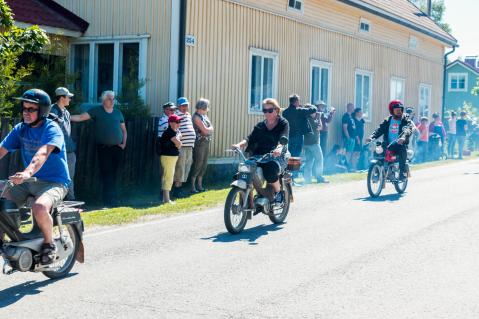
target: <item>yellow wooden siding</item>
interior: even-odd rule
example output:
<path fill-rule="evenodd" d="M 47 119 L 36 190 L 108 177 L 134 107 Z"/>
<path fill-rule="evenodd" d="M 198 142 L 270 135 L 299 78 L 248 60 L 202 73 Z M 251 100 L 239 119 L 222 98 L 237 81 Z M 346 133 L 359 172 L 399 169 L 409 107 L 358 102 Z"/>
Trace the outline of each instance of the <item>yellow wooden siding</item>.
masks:
<path fill-rule="evenodd" d="M 201 97 L 209 98 L 212 104 L 210 115 L 215 127 L 215 134 L 212 152 L 213 156 L 223 157 L 228 146 L 246 136 L 261 116 L 248 115 L 248 102 L 250 67 L 250 48 L 257 48 L 278 53 L 278 98 L 282 106 L 286 107 L 289 94 L 298 92 L 306 102 L 310 100 L 310 60 L 314 59 L 332 63 L 331 104 L 339 110 L 330 131 L 330 146 L 340 138 L 339 122 L 347 102 L 354 102 L 355 69 L 370 70 L 373 74 L 372 120 L 366 125 L 369 133 L 387 114 L 387 104 L 389 100 L 391 76 L 397 76 L 406 79 L 406 92 L 405 103 L 416 107 L 418 103 L 420 83 L 432 85 L 432 111 L 439 111 L 441 102 L 442 72 L 442 60 L 431 58 L 427 59 L 375 43 L 364 41 L 359 38 L 328 31 L 282 17 L 223 0 L 211 0 L 207 1 L 189 1 L 187 27 L 187 34 L 195 35 L 197 39 L 196 47 L 186 47 L 185 95 L 194 102 Z"/>
<path fill-rule="evenodd" d="M 418 49 L 413 51 L 417 54 L 433 58 L 439 59 L 443 56 L 444 49 L 437 40 L 431 40 L 428 36 L 403 26 L 354 7 L 347 5 L 336 0 L 303 0 L 304 10 L 302 14 L 288 9 L 288 0 L 227 0 L 231 2 L 243 4 L 304 22 L 310 24 L 333 30 L 351 34 L 364 39 L 398 47 L 404 50 L 409 50 L 409 36 L 413 35 L 417 37 L 419 41 Z M 361 18 L 368 19 L 371 23 L 371 30 L 370 34 L 364 34 L 359 32 L 359 23 Z"/>
<path fill-rule="evenodd" d="M 91 24 L 84 36 L 102 37 L 150 34 L 148 45 L 147 78 L 146 86 L 147 104 L 151 107 L 153 114 L 159 114 L 163 103 L 168 100 L 169 87 L 170 55 L 171 0 L 55 0 L 60 4 Z"/>

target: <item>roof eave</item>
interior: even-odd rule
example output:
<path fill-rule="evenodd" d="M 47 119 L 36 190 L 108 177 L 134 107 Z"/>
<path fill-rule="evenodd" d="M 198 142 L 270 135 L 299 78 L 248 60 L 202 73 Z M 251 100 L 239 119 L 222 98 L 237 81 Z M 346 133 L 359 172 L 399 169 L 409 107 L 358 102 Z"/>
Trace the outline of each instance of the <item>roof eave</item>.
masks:
<path fill-rule="evenodd" d="M 409 28 L 427 35 L 435 39 L 440 41 L 444 44 L 454 47 L 457 46 L 457 40 L 448 38 L 440 34 L 434 32 L 426 28 L 420 26 L 406 19 L 404 19 L 374 6 L 361 2 L 357 0 L 339 0 L 339 1 L 371 13 L 399 24 L 405 26 Z"/>
<path fill-rule="evenodd" d="M 84 34 L 83 33 L 79 31 L 75 31 L 62 28 L 55 27 L 42 25 L 38 25 L 38 27 L 46 32 L 46 33 L 51 34 L 59 35 L 69 37 L 76 38 L 80 37 Z M 27 28 L 33 26 L 34 24 L 24 22 L 16 21 L 15 20 L 15 25 L 18 27 L 23 28 Z"/>

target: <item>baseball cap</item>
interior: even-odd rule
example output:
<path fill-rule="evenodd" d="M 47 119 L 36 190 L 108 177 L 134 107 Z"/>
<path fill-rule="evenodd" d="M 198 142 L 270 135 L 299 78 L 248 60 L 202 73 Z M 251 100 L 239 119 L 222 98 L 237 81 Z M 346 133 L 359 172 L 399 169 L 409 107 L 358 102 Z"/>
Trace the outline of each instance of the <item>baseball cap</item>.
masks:
<path fill-rule="evenodd" d="M 165 103 L 162 107 L 163 109 L 168 108 L 175 109 L 176 107 L 176 105 L 172 102 L 169 102 Z"/>
<path fill-rule="evenodd" d="M 72 97 L 75 95 L 71 93 L 70 93 L 68 89 L 64 87 L 60 87 L 55 90 L 55 95 L 58 96 L 65 96 Z"/>
<path fill-rule="evenodd" d="M 189 105 L 189 102 L 187 98 L 185 97 L 181 97 L 177 100 L 177 104 L 178 106 L 185 105 Z"/>
<path fill-rule="evenodd" d="M 181 117 L 175 114 L 174 114 L 170 116 L 169 115 L 168 122 L 168 123 L 175 122 L 179 123 L 181 121 Z"/>

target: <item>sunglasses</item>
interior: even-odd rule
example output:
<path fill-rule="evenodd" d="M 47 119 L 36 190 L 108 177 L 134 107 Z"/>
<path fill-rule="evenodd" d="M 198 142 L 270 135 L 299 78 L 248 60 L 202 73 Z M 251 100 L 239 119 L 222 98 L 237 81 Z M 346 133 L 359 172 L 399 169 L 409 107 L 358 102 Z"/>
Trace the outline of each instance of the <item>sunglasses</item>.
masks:
<path fill-rule="evenodd" d="M 264 114 L 269 113 L 273 113 L 275 109 L 273 108 L 267 108 L 269 109 L 263 108 L 262 111 Z"/>
<path fill-rule="evenodd" d="M 22 108 L 22 112 L 33 113 L 40 111 L 38 110 L 40 109 L 32 108 Z"/>

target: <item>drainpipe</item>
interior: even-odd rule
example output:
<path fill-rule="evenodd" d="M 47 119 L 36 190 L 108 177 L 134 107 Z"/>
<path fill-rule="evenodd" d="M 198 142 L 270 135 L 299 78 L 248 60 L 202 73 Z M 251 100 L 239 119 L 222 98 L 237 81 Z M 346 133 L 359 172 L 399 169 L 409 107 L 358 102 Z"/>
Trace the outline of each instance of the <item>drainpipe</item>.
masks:
<path fill-rule="evenodd" d="M 187 10 L 187 0 L 181 0 L 180 17 L 180 24 L 179 47 L 179 53 L 178 76 L 178 87 L 177 85 L 178 93 L 178 97 L 184 96 L 184 84 L 185 62 L 185 40 L 186 32 Z"/>
<path fill-rule="evenodd" d="M 448 58 L 449 55 L 455 52 L 456 48 L 458 47 L 457 45 L 453 45 L 452 51 L 449 52 L 445 54 L 444 58 L 443 77 L 443 86 L 442 105 L 441 120 L 444 120 L 445 109 L 446 91 L 447 84 L 446 73 Z"/>
<path fill-rule="evenodd" d="M 432 15 L 432 0 L 427 0 L 427 14 L 430 18 Z"/>

